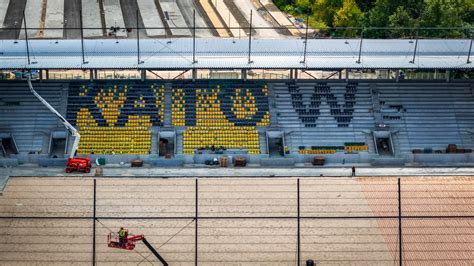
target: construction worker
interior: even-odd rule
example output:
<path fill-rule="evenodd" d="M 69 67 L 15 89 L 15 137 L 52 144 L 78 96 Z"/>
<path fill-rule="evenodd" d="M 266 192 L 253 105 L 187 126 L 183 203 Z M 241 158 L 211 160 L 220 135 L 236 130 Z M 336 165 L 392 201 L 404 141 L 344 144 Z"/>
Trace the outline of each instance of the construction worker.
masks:
<path fill-rule="evenodd" d="M 122 246 L 124 246 L 126 242 L 126 231 L 122 226 L 118 232 L 119 238 L 119 244 Z"/>

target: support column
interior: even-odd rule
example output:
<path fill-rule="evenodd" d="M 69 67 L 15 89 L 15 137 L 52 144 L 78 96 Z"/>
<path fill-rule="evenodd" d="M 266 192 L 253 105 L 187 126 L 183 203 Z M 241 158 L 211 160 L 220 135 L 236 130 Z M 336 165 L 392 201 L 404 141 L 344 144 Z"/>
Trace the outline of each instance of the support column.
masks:
<path fill-rule="evenodd" d="M 94 74 L 93 77 L 95 80 L 98 79 L 98 71 L 99 70 L 95 69 L 93 71 Z"/>
<path fill-rule="evenodd" d="M 450 82 L 450 70 L 446 70 L 445 76 L 446 78 L 446 82 Z"/>
<path fill-rule="evenodd" d="M 89 73 L 90 81 L 93 81 L 94 79 L 94 73 L 92 69 L 88 71 L 90 72 Z"/>
<path fill-rule="evenodd" d="M 294 79 L 297 80 L 298 78 L 298 71 L 296 68 L 294 71 Z"/>
<path fill-rule="evenodd" d="M 192 79 L 194 82 L 197 78 L 197 69 L 192 69 Z"/>
<path fill-rule="evenodd" d="M 347 83 L 349 80 L 349 69 L 345 69 L 345 79 Z"/>
<path fill-rule="evenodd" d="M 145 81 L 146 79 L 146 70 L 141 70 L 141 81 Z"/>
<path fill-rule="evenodd" d="M 294 76 L 293 73 L 293 69 L 290 69 L 289 72 L 289 76 L 290 80 L 291 80 L 295 79 L 292 77 Z"/>
<path fill-rule="evenodd" d="M 39 70 L 39 76 L 41 82 L 43 79 L 43 70 Z"/>
<path fill-rule="evenodd" d="M 339 73 L 339 80 L 343 79 L 342 78 L 342 70 L 340 70 Z"/>
<path fill-rule="evenodd" d="M 48 80 L 49 80 L 49 70 L 44 71 L 46 72 L 45 75 L 46 73 L 45 79 Z"/>
<path fill-rule="evenodd" d="M 397 69 L 396 74 L 396 82 L 399 82 L 400 73 L 400 69 Z"/>

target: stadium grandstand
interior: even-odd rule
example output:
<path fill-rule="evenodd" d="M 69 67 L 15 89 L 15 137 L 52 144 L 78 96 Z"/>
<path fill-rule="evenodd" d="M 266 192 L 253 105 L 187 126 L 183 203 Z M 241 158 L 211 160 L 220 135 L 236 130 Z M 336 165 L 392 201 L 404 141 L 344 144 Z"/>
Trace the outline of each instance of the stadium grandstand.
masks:
<path fill-rule="evenodd" d="M 117 155 L 111 160 L 122 160 L 122 156 L 137 155 L 152 162 L 179 165 L 205 161 L 219 153 L 244 155 L 252 164 L 293 164 L 309 163 L 316 154 L 323 154 L 329 163 L 341 162 L 402 165 L 408 163 L 472 163 L 474 117 L 472 80 L 451 78 L 450 71 L 471 70 L 472 64 L 468 61 L 470 40 L 346 40 L 342 39 L 330 40 L 244 40 L 179 38 L 169 43 L 160 39 L 129 40 L 1 40 L 2 54 L 1 68 L 5 71 L 30 70 L 36 72 L 34 86 L 42 96 L 63 114 L 83 135 L 78 152 L 87 156 Z M 2 92 L 2 121 L 0 127 L 3 155 L 9 163 L 26 162 L 36 157 L 51 162 L 67 157 L 74 141 L 49 112 L 36 101 L 24 80 L 7 80 L 0 84 Z M 445 73 L 443 79 L 421 80 L 404 78 L 407 67 L 411 70 L 428 70 Z M 101 79 L 97 74 L 105 70 L 139 72 L 135 79 Z M 77 71 L 88 76 L 78 80 L 65 80 L 51 77 L 50 71 Z M 276 71 L 289 73 L 286 79 L 252 78 L 248 72 Z M 380 73 L 388 69 L 386 76 L 378 79 L 351 78 L 352 72 L 367 70 Z M 310 73 L 321 70 L 332 71 L 335 78 L 321 80 Z M 223 71 L 231 76 L 220 78 L 216 76 L 200 77 L 198 72 Z M 170 79 L 161 77 L 162 73 L 177 73 Z M 173 157 L 160 161 L 161 156 Z M 35 116 L 24 115 L 35 111 Z M 182 77 L 189 72 L 188 78 Z"/>
<path fill-rule="evenodd" d="M 473 41 L 471 28 L 439 28 L 470 33 L 456 38 L 427 38 L 420 31 L 436 28 L 404 28 L 416 35 L 383 39 L 367 37 L 365 32 L 386 31 L 384 27 L 347 27 L 348 37 L 325 34 L 332 29 L 313 29 L 300 19 L 284 14 L 270 0 L 0 0 L 0 233 L 0 265 L 142 265 L 388 265 L 473 265 L 474 106 Z"/>

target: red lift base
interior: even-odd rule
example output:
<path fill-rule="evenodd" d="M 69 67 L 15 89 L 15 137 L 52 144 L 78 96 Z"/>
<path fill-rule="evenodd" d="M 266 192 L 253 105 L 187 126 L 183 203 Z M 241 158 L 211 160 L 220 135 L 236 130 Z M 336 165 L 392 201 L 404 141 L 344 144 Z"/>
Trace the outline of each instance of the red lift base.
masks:
<path fill-rule="evenodd" d="M 147 240 L 143 235 L 128 236 L 128 231 L 126 231 L 125 236 L 121 244 L 120 239 L 120 238 L 116 236 L 111 233 L 108 236 L 108 240 L 107 238 L 108 245 L 110 248 L 114 248 L 126 250 L 133 250 L 135 247 L 135 242 L 140 241 L 142 241 L 145 245 L 156 257 L 164 266 L 168 266 L 168 264 L 165 260 L 153 247 Z"/>

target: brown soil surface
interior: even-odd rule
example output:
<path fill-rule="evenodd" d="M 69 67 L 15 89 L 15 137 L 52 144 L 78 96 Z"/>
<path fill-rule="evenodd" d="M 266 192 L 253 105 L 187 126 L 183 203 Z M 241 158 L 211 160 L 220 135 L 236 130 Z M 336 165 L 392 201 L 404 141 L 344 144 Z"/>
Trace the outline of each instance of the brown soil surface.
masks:
<path fill-rule="evenodd" d="M 297 180 L 293 178 L 243 178 L 233 179 L 215 178 L 211 179 L 201 178 L 199 184 L 198 258 L 201 265 L 295 265 L 297 256 Z M 397 179 L 389 177 L 353 178 L 300 178 L 300 196 L 301 225 L 301 260 L 313 259 L 320 265 L 398 265 L 398 218 Z M 0 219 L 0 265 L 90 265 L 92 258 L 93 179 L 87 178 L 18 178 L 10 179 L 0 200 L 0 216 L 5 217 L 39 217 L 26 219 Z M 107 235 L 123 226 L 133 234 L 144 234 L 149 241 L 171 265 L 194 265 L 195 237 L 195 179 L 103 178 L 97 180 L 97 223 L 96 238 L 97 260 L 99 265 L 160 265 L 143 244 L 138 243 L 134 252 L 107 248 Z M 470 177 L 402 177 L 402 216 L 453 216 L 464 215 L 472 218 L 408 218 L 403 220 L 403 234 L 404 262 L 408 265 L 472 265 L 474 258 L 474 179 Z"/>

